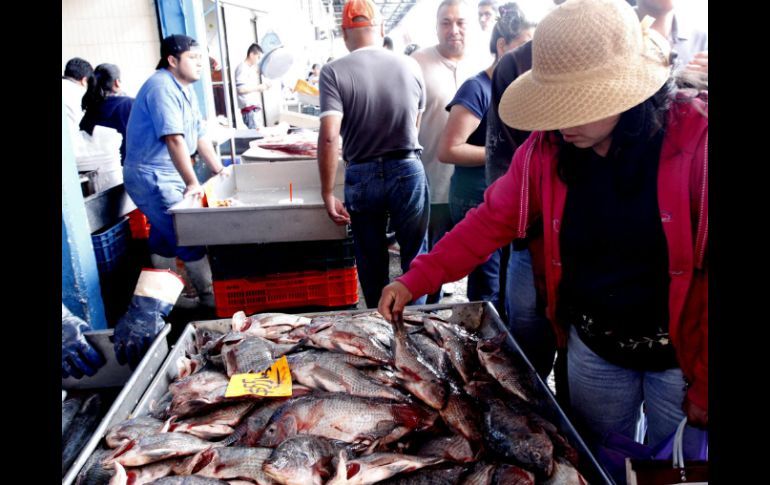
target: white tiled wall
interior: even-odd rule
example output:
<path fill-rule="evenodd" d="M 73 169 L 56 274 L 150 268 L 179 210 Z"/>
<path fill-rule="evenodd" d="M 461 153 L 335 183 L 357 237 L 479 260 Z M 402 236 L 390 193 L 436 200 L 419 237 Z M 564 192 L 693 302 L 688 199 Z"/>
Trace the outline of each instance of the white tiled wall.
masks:
<path fill-rule="evenodd" d="M 62 0 L 62 48 L 61 71 L 68 60 L 73 57 L 81 57 L 90 62 L 94 67 L 105 62 L 116 64 L 120 68 L 124 91 L 129 95 L 134 96 L 143 83 L 152 73 L 159 59 L 160 38 L 154 0 Z"/>

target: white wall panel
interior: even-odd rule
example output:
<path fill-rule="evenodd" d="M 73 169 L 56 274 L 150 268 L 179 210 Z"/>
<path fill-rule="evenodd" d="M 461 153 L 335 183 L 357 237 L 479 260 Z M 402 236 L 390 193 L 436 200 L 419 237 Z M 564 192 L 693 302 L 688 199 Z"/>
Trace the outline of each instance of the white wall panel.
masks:
<path fill-rule="evenodd" d="M 106 62 L 118 65 L 121 70 L 124 89 L 128 95 L 134 96 L 143 83 L 152 73 L 158 61 L 160 40 L 155 4 L 154 0 L 62 0 L 62 50 L 61 71 L 63 71 L 66 61 L 75 56 L 84 58 L 94 66 Z"/>

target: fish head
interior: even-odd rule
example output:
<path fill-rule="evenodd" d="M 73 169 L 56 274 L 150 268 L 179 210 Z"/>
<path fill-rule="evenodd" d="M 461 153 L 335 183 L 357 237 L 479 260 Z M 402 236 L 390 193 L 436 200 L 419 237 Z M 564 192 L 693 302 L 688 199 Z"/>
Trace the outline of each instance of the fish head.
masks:
<path fill-rule="evenodd" d="M 271 447 L 276 447 L 288 438 L 297 434 L 298 430 L 298 423 L 296 418 L 292 415 L 287 413 L 280 416 L 275 420 L 268 424 L 263 433 L 260 440 L 260 446 Z"/>
<path fill-rule="evenodd" d="M 271 457 L 263 463 L 262 469 L 264 473 L 277 482 L 286 484 L 291 483 L 312 483 L 312 471 L 294 459 L 288 454 L 278 454 L 274 453 Z"/>

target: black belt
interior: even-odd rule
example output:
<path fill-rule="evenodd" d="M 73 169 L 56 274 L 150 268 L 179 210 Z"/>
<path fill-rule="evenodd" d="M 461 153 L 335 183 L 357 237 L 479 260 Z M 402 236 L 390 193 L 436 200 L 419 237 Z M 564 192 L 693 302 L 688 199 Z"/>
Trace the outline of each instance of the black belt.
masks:
<path fill-rule="evenodd" d="M 351 162 L 348 164 L 356 163 L 383 162 L 393 160 L 419 160 L 421 151 L 416 149 L 411 149 L 407 150 L 399 150 L 388 152 L 380 156 L 362 159 L 356 162 Z"/>

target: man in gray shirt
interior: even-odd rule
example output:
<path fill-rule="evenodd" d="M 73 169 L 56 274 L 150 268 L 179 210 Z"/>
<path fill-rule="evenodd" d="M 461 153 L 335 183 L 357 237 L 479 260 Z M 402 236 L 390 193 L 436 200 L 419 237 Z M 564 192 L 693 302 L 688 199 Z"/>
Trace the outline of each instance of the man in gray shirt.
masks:
<path fill-rule="evenodd" d="M 427 179 L 420 157 L 421 146 L 418 141 L 418 130 L 421 113 L 425 105 L 424 83 L 420 68 L 414 60 L 382 48 L 383 30 L 380 16 L 371 0 L 351 0 L 344 5 L 342 20 L 343 37 L 349 54 L 323 66 L 319 82 L 321 114 L 318 144 L 318 159 L 322 188 L 322 195 L 329 217 L 337 224 L 351 224 L 359 276 L 367 307 L 376 308 L 383 287 L 389 283 L 389 264 L 386 225 L 389 216 L 400 248 L 402 270 L 406 271 L 414 257 L 427 251 L 427 233 L 430 205 Z M 345 205 L 332 194 L 339 155 L 340 135 L 344 141 L 343 156 L 346 164 Z M 424 297 L 413 303 L 424 304 Z"/>

